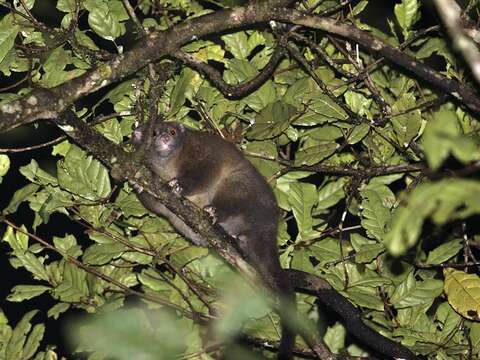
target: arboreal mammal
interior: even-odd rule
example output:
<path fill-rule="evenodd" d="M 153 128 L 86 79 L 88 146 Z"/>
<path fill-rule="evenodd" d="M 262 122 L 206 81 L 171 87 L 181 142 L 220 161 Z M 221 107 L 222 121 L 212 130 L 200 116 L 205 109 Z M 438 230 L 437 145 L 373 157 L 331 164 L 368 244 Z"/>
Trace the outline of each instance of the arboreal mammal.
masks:
<path fill-rule="evenodd" d="M 179 123 L 156 121 L 153 125 L 151 137 L 149 137 L 149 124 L 138 127 L 134 132 L 132 139 L 134 144 L 146 143 L 144 160 L 154 173 L 164 180 L 168 181 L 173 190 L 209 212 L 218 224 L 224 228 L 226 232 L 237 239 L 239 249 L 242 255 L 258 272 L 268 287 L 281 297 L 281 308 L 286 309 L 294 304 L 295 295 L 287 277 L 283 276 L 279 260 L 276 241 L 278 212 L 275 198 L 269 185 L 253 166 L 234 145 L 218 136 L 204 132 L 200 132 L 188 129 Z M 146 208 L 167 218 L 177 230 L 197 245 L 208 246 L 208 242 L 203 239 L 155 198 L 147 193 L 141 192 L 137 195 Z M 282 335 L 278 359 L 290 359 L 295 336 L 282 320 Z"/>

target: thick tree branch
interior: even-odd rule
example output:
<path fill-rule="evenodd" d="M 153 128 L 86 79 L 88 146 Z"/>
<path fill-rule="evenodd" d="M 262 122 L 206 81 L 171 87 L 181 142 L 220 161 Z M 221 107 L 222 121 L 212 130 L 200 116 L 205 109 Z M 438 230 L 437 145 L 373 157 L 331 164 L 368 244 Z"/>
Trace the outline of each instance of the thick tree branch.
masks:
<path fill-rule="evenodd" d="M 68 111 L 56 120 L 57 125 L 63 129 L 69 137 L 92 154 L 106 166 L 108 167 L 113 178 L 120 181 L 127 180 L 131 183 L 139 186 L 157 199 L 178 216 L 187 225 L 204 239 L 208 241 L 209 245 L 217 251 L 221 257 L 242 274 L 246 280 L 255 286 L 262 283 L 259 276 L 254 268 L 244 260 L 235 245 L 235 240 L 224 231 L 218 224 L 212 225 L 211 220 L 207 213 L 193 204 L 188 200 L 174 195 L 170 188 L 147 168 L 139 160 L 135 158 L 135 154 L 125 152 L 122 148 L 104 137 L 94 129 L 76 117 L 73 112 Z M 322 341 L 305 329 L 299 329 L 300 334 L 316 354 L 322 359 L 331 358 L 330 353 Z"/>
<path fill-rule="evenodd" d="M 326 32 L 344 37 L 357 42 L 362 45 L 370 52 L 374 52 L 378 53 L 394 63 L 409 71 L 438 88 L 439 88 L 463 102 L 469 109 L 475 112 L 480 112 L 480 96 L 469 86 L 461 83 L 453 79 L 447 78 L 426 65 L 405 54 L 405 53 L 372 36 L 368 33 L 352 26 L 336 21 L 338 20 L 308 14 L 292 9 L 282 9 L 277 11 L 273 16 L 275 20 L 304 26 L 322 30 Z"/>
<path fill-rule="evenodd" d="M 154 196 L 168 208 L 176 214 L 189 226 L 196 231 L 211 244 L 228 263 L 238 269 L 251 280 L 257 279 L 256 273 L 250 265 L 244 261 L 237 249 L 233 246 L 234 240 L 219 226 L 212 226 L 211 221 L 207 214 L 186 199 L 180 198 L 173 194 L 168 186 L 158 180 L 158 176 L 155 175 L 130 153 L 125 152 L 122 148 L 107 139 L 90 126 L 79 119 L 72 112 L 67 112 L 56 120 L 57 125 L 64 130 L 66 134 L 82 147 L 91 153 L 100 161 L 111 170 L 112 177 L 118 181 L 127 180 L 132 183 L 139 185 Z"/>
<path fill-rule="evenodd" d="M 136 46 L 129 51 L 103 64 L 68 82 L 51 89 L 37 89 L 18 100 L 11 102 L 0 107 L 0 133 L 39 119 L 54 119 L 74 102 L 84 96 L 136 72 L 146 65 L 174 52 L 183 45 L 191 41 L 209 34 L 221 32 L 226 29 L 232 29 L 257 23 L 267 21 L 271 18 L 271 12 L 275 9 L 290 2 L 285 0 L 269 0 L 265 1 L 253 1 L 244 6 L 215 12 L 183 22 L 166 31 L 153 33 L 140 40 Z"/>
<path fill-rule="evenodd" d="M 320 301 L 334 310 L 344 321 L 346 328 L 361 341 L 377 351 L 395 358 L 410 360 L 418 360 L 418 357 L 405 347 L 383 336 L 366 325 L 365 325 L 357 308 L 335 290 L 324 280 L 314 275 L 301 271 L 290 269 L 284 271 L 297 291 L 317 296 Z"/>
<path fill-rule="evenodd" d="M 372 52 L 377 52 L 386 58 L 460 100 L 472 111 L 480 112 L 480 99 L 473 89 L 453 79 L 446 78 L 429 67 L 365 32 L 347 24 L 343 24 L 333 19 L 311 15 L 292 9 L 280 8 L 289 1 L 272 0 L 266 1 L 251 2 L 244 6 L 215 12 L 183 22 L 166 31 L 149 34 L 136 45 L 133 49 L 70 81 L 51 89 L 37 89 L 20 99 L 0 106 L 0 132 L 43 118 L 52 119 L 56 117 L 70 105 L 82 97 L 123 78 L 135 72 L 149 63 L 175 52 L 181 46 L 193 40 L 206 35 L 274 19 L 280 21 L 318 29 L 356 41 Z"/>

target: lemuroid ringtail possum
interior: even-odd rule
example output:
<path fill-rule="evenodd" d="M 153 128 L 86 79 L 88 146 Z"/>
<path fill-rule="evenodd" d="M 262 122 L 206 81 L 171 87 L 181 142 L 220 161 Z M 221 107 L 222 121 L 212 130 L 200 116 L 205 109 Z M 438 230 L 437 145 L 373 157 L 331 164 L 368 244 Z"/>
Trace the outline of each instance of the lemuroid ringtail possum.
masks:
<path fill-rule="evenodd" d="M 295 295 L 288 278 L 282 274 L 276 241 L 278 209 L 272 190 L 264 178 L 233 144 L 213 134 L 191 130 L 176 122 L 157 121 L 153 126 L 153 134 L 145 150 L 144 160 L 153 172 L 168 182 L 174 190 L 211 214 L 225 231 L 238 241 L 238 247 L 244 259 L 256 269 L 264 282 L 281 300 L 281 308 L 285 309 L 295 305 Z M 177 230 L 197 245 L 208 246 L 207 242 L 199 236 L 173 213 L 147 192 L 139 192 L 138 197 L 147 209 L 159 215 L 166 217 Z M 282 335 L 277 359 L 291 359 L 295 334 L 282 319 Z M 135 129 L 132 138 L 133 144 L 140 144 L 146 140 L 149 125 L 145 124 Z"/>

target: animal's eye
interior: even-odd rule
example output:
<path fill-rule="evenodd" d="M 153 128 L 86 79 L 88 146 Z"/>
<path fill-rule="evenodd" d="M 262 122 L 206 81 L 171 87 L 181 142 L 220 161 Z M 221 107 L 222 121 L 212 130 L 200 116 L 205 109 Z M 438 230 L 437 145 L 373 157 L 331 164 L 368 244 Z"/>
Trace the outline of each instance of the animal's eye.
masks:
<path fill-rule="evenodd" d="M 175 136 L 177 132 L 176 131 L 174 128 L 170 128 L 169 131 L 170 135 Z"/>

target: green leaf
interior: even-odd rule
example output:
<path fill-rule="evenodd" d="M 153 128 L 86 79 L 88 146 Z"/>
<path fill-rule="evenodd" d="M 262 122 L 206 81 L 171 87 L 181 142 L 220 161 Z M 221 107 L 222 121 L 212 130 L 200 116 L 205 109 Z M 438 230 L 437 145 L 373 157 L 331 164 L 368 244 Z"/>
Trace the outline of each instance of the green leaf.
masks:
<path fill-rule="evenodd" d="M 281 101 L 277 101 L 270 104 L 259 112 L 256 118 L 254 125 L 249 129 L 247 136 L 248 138 L 258 140 L 263 140 L 276 137 L 284 132 L 290 124 L 291 117 L 296 113 L 296 108 Z"/>
<path fill-rule="evenodd" d="M 307 140 L 312 140 L 311 143 L 316 143 L 333 142 L 338 139 L 344 137 L 344 132 L 339 127 L 330 125 L 325 125 L 321 126 L 315 127 L 314 128 L 307 130 L 302 134 L 302 138 Z"/>
<path fill-rule="evenodd" d="M 433 250 L 429 252 L 426 262 L 428 264 L 435 265 L 443 263 L 447 261 L 457 255 L 459 251 L 463 248 L 463 243 L 462 239 L 456 239 L 441 245 Z"/>
<path fill-rule="evenodd" d="M 72 54 L 70 50 L 66 50 L 61 47 L 58 47 L 49 53 L 47 60 L 43 64 L 43 68 L 44 72 L 39 82 L 43 86 L 50 88 L 54 87 L 79 76 L 85 72 L 85 70 L 89 66 L 82 66 L 82 68 L 77 68 L 80 63 L 78 59 L 72 58 Z M 72 65 L 74 65 L 75 68 L 71 70 L 63 70 Z"/>
<path fill-rule="evenodd" d="M 395 306 L 397 309 L 419 305 L 427 307 L 432 303 L 434 299 L 442 293 L 443 289 L 443 280 L 428 279 L 421 281 L 414 280 L 416 279 L 412 271 L 403 283 L 396 287 L 390 299 L 391 304 Z"/>
<path fill-rule="evenodd" d="M 345 342 L 347 333 L 344 326 L 337 322 L 334 326 L 328 327 L 323 339 L 325 343 L 328 347 L 331 352 L 335 353 L 340 353 L 345 347 Z"/>
<path fill-rule="evenodd" d="M 403 254 L 406 250 L 415 244 L 421 232 L 423 223 L 427 218 L 431 218 L 436 224 L 443 224 L 448 221 L 456 219 L 463 219 L 474 214 L 480 213 L 480 183 L 472 180 L 451 179 L 447 179 L 434 183 L 428 183 L 417 186 L 410 194 L 407 201 L 407 204 L 397 209 L 393 216 L 389 231 L 385 238 L 384 242 L 389 252 L 395 255 Z"/>
<path fill-rule="evenodd" d="M 438 343 L 445 343 L 451 339 L 451 334 L 454 333 L 462 321 L 462 317 L 458 314 L 455 311 L 447 302 L 442 302 L 444 303 L 440 304 L 436 312 L 435 317 L 437 321 L 440 325 L 441 332 L 439 335 Z"/>
<path fill-rule="evenodd" d="M 51 289 L 50 287 L 41 285 L 18 285 L 11 289 L 11 294 L 7 296 L 7 300 L 13 302 L 21 302 L 21 301 L 33 298 L 42 294 L 46 291 Z"/>
<path fill-rule="evenodd" d="M 69 309 L 71 305 L 67 303 L 65 303 L 59 302 L 50 308 L 47 313 L 48 317 L 51 317 L 56 320 L 59 318 L 60 314 L 64 313 L 65 312 Z"/>
<path fill-rule="evenodd" d="M 25 13 L 25 8 L 24 10 L 23 4 L 25 4 L 25 7 L 29 10 L 31 10 L 33 7 L 35 3 L 35 0 L 24 0 L 22 5 L 20 3 L 15 1 L 14 4 L 15 9 L 20 12 Z"/>
<path fill-rule="evenodd" d="M 20 167 L 19 171 L 25 177 L 32 182 L 42 185 L 57 185 L 57 179 L 41 169 L 38 164 L 33 158 L 28 165 Z"/>
<path fill-rule="evenodd" d="M 296 166 L 307 165 L 313 165 L 319 163 L 323 160 L 334 154 L 338 147 L 338 144 L 329 142 L 325 142 L 325 143 L 313 146 L 308 147 L 299 151 L 296 153 L 295 164 Z"/>
<path fill-rule="evenodd" d="M 350 238 L 352 245 L 355 250 L 355 261 L 358 263 L 369 263 L 375 259 L 376 259 L 379 254 L 385 251 L 384 245 L 375 241 L 370 240 L 364 237 L 359 234 L 353 233 Z"/>
<path fill-rule="evenodd" d="M 123 136 L 120 125 L 117 119 L 116 118 L 112 118 L 99 124 L 95 126 L 96 131 L 97 130 L 108 139 L 117 144 L 120 144 L 123 140 Z"/>
<path fill-rule="evenodd" d="M 393 115 L 391 121 L 399 143 L 406 148 L 410 143 L 419 133 L 422 123 L 421 113 L 420 110 L 408 111 L 408 113 L 404 113 L 405 111 L 415 107 L 416 101 L 413 93 L 403 94 L 392 106 L 392 113 Z M 403 115 L 396 115 L 401 114 Z"/>
<path fill-rule="evenodd" d="M 0 62 L 3 61 L 11 49 L 13 48 L 15 39 L 17 35 L 20 30 L 20 26 L 16 23 L 12 15 L 13 14 L 6 14 L 0 21 Z"/>
<path fill-rule="evenodd" d="M 215 323 L 214 330 L 218 337 L 222 339 L 230 339 L 236 337 L 240 332 L 244 323 L 251 318 L 259 318 L 264 316 L 270 311 L 265 295 L 260 291 L 255 291 L 238 278 L 238 274 L 230 275 L 234 278 L 229 280 L 229 285 L 224 291 L 225 312 L 220 321 Z M 242 303 L 242 307 L 237 305 Z"/>
<path fill-rule="evenodd" d="M 86 249 L 83 255 L 83 261 L 88 264 L 93 265 L 101 265 L 105 264 L 109 262 L 113 259 L 120 257 L 125 250 L 125 246 L 121 244 L 115 243 L 113 244 L 94 244 Z"/>
<path fill-rule="evenodd" d="M 361 116 L 369 114 L 369 109 L 372 103 L 372 99 L 368 99 L 362 94 L 357 92 L 351 91 L 346 91 L 344 96 L 346 103 L 353 112 Z M 367 125 L 366 123 L 362 125 Z"/>
<path fill-rule="evenodd" d="M 34 278 L 41 280 L 49 281 L 49 276 L 47 271 L 43 263 L 43 259 L 41 260 L 33 254 L 29 252 L 15 252 L 15 255 L 20 262 L 23 267 L 30 272 L 31 272 Z"/>
<path fill-rule="evenodd" d="M 25 343 L 27 334 L 30 332 L 31 328 L 30 320 L 38 313 L 38 310 L 32 310 L 24 315 L 18 323 L 13 330 L 12 335 L 9 341 L 5 350 L 5 360 L 15 360 L 22 359 L 24 348 Z"/>
<path fill-rule="evenodd" d="M 172 116 L 176 114 L 184 104 L 186 97 L 187 90 L 192 86 L 192 81 L 195 76 L 195 73 L 189 69 L 185 69 L 181 74 L 176 82 L 171 94 L 170 101 L 170 109 L 169 116 Z"/>
<path fill-rule="evenodd" d="M 58 237 L 54 236 L 53 239 L 54 246 L 63 253 L 65 254 L 70 253 L 68 254 L 72 256 L 76 256 L 68 251 L 77 246 L 77 242 L 76 239 L 73 235 L 69 234 L 68 234 L 64 237 Z"/>
<path fill-rule="evenodd" d="M 47 186 L 42 190 L 38 191 L 28 199 L 30 207 L 35 213 L 38 218 L 36 221 L 41 219 L 44 224 L 48 223 L 50 215 L 55 212 L 67 214 L 66 207 L 73 206 L 74 202 L 71 195 L 66 191 L 61 190 L 57 187 Z M 35 222 L 32 227 L 34 228 L 39 224 Z"/>
<path fill-rule="evenodd" d="M 354 6 L 351 12 L 351 15 L 354 16 L 358 15 L 366 8 L 368 4 L 368 0 L 361 0 Z"/>
<path fill-rule="evenodd" d="M 225 45 L 225 49 L 231 53 L 236 59 L 241 59 L 248 60 L 248 57 L 254 49 L 258 46 L 265 44 L 265 39 L 262 34 L 257 31 L 249 31 L 247 36 L 247 32 L 241 31 L 236 33 L 220 36 Z"/>
<path fill-rule="evenodd" d="M 166 297 L 170 296 L 172 291 L 172 287 L 163 279 L 152 269 L 146 269 L 141 272 L 138 276 L 138 281 L 142 284 L 144 288 L 147 288 L 146 291 L 151 290 L 156 291 L 154 292 L 160 293 Z"/>
<path fill-rule="evenodd" d="M 419 20 L 420 16 L 419 10 L 420 8 L 420 3 L 416 0 L 402 0 L 401 4 L 397 4 L 394 8 L 394 12 L 398 22 L 403 30 L 404 34 Z"/>
<path fill-rule="evenodd" d="M 15 191 L 15 192 L 7 207 L 3 210 L 3 214 L 7 214 L 14 213 L 17 211 L 19 205 L 26 200 L 39 189 L 40 186 L 36 184 L 32 183 L 31 183 Z"/>
<path fill-rule="evenodd" d="M 377 294 L 370 288 L 360 287 L 356 287 L 354 288 L 349 288 L 344 294 L 356 304 L 359 306 L 379 311 L 383 310 L 384 305 L 380 299 L 379 299 Z"/>
<path fill-rule="evenodd" d="M 76 6 L 75 4 L 75 0 L 58 0 L 57 3 L 56 8 L 61 11 L 66 13 L 75 11 Z"/>
<path fill-rule="evenodd" d="M 45 324 L 36 324 L 33 328 L 27 339 L 25 344 L 23 350 L 22 360 L 27 360 L 34 356 L 37 351 L 42 340 L 45 332 Z"/>
<path fill-rule="evenodd" d="M 362 143 L 368 148 L 370 156 L 375 164 L 382 165 L 391 163 L 392 159 L 395 155 L 395 148 L 384 138 L 389 138 L 393 136 L 392 131 L 386 130 L 382 130 L 377 127 L 375 133 L 371 132 L 362 140 Z"/>
<path fill-rule="evenodd" d="M 0 184 L 2 181 L 2 177 L 6 175 L 7 174 L 10 167 L 10 158 L 7 156 L 9 155 L 1 154 L 0 155 Z"/>
<path fill-rule="evenodd" d="M 391 190 L 385 185 L 375 185 L 371 186 L 368 186 L 360 192 L 363 199 L 361 204 L 362 210 L 362 217 L 361 224 L 366 230 L 368 235 L 382 242 L 388 229 L 388 226 L 390 222 L 391 216 L 390 210 L 394 204 L 395 200 L 395 197 Z"/>
<path fill-rule="evenodd" d="M 230 59 L 226 64 L 228 69 L 223 73 L 226 81 L 231 84 L 239 84 L 245 81 L 247 81 L 253 78 L 258 74 L 258 70 L 247 60 Z M 242 103 L 257 112 L 261 111 L 263 109 L 268 105 L 278 100 L 273 82 L 270 80 L 264 83 L 260 88 L 242 100 Z"/>
<path fill-rule="evenodd" d="M 319 93 L 313 100 L 309 105 L 310 109 L 316 113 L 330 118 L 342 120 L 347 120 L 348 116 L 344 110 L 326 94 Z"/>
<path fill-rule="evenodd" d="M 52 151 L 52 155 L 59 155 L 63 157 L 67 154 L 71 146 L 70 142 L 67 140 L 65 140 L 58 144 L 53 146 Z"/>
<path fill-rule="evenodd" d="M 16 231 L 9 225 L 4 233 L 2 240 L 8 243 L 13 250 L 20 253 L 26 251 L 28 248 L 28 235 L 22 232 L 23 231 L 26 232 L 26 228 L 23 224 L 20 228 L 22 231 Z"/>
<path fill-rule="evenodd" d="M 111 189 L 108 171 L 99 161 L 88 155 L 77 146 L 72 145 L 65 157 L 64 160 L 57 163 L 58 181 L 60 186 L 89 200 L 97 200 L 110 194 Z"/>
<path fill-rule="evenodd" d="M 70 336 L 81 348 L 99 351 L 111 358 L 119 360 L 130 360 L 136 358 L 141 354 L 146 358 L 162 360 L 168 360 L 180 357 L 184 352 L 187 333 L 186 324 L 173 315 L 165 311 L 158 311 L 147 316 L 144 310 L 138 309 L 130 309 L 111 312 L 76 322 L 69 329 Z M 152 327 L 152 323 L 161 325 Z"/>
<path fill-rule="evenodd" d="M 416 59 L 422 59 L 430 57 L 434 53 L 439 55 L 446 59 L 449 63 L 454 64 L 455 62 L 455 58 L 451 51 L 450 52 L 449 46 L 444 39 L 434 37 L 429 39 L 424 43 L 420 49 L 415 52 Z"/>
<path fill-rule="evenodd" d="M 85 271 L 80 269 L 69 263 L 64 263 L 64 270 L 61 283 L 53 290 L 53 295 L 60 300 L 66 302 L 78 302 L 85 298 L 88 298 L 89 292 L 86 282 L 86 275 Z"/>
<path fill-rule="evenodd" d="M 111 9 L 112 5 L 115 0 L 107 2 L 95 0 L 87 0 L 84 4 L 85 8 L 89 11 L 88 18 L 88 23 L 92 29 L 100 36 L 108 40 L 114 40 L 125 33 L 125 25 L 119 21 L 121 21 L 121 17 Z"/>
<path fill-rule="evenodd" d="M 312 229 L 313 223 L 311 211 L 316 202 L 316 185 L 298 182 L 290 184 L 290 195 L 289 200 L 299 231 L 296 241 L 307 238 L 313 235 L 313 231 Z"/>
<path fill-rule="evenodd" d="M 422 143 L 429 166 L 433 169 L 438 169 L 450 154 L 454 156 L 461 162 L 466 163 L 480 159 L 480 148 L 474 140 L 461 134 L 456 114 L 452 111 L 438 111 L 428 123 L 425 129 L 424 135 L 422 137 Z"/>
<path fill-rule="evenodd" d="M 475 274 L 469 274 L 458 270 L 447 268 L 444 271 L 445 281 L 444 290 L 450 304 L 455 310 L 464 317 L 470 319 L 477 321 L 480 321 L 480 277 Z"/>
<path fill-rule="evenodd" d="M 472 343 L 472 349 L 474 352 L 474 354 L 479 354 L 480 352 L 480 323 L 476 322 L 471 325 L 470 330 L 470 335 Z"/>
<path fill-rule="evenodd" d="M 348 134 L 347 141 L 350 144 L 355 144 L 359 142 L 369 133 L 370 129 L 370 125 L 368 124 L 361 124 L 353 127 L 352 131 Z"/>
<path fill-rule="evenodd" d="M 344 187 L 347 182 L 347 178 L 340 178 L 340 179 L 328 183 L 323 186 L 318 192 L 318 204 L 316 208 L 319 210 L 322 209 L 328 209 L 336 204 L 345 197 Z"/>
<path fill-rule="evenodd" d="M 248 37 L 244 31 L 234 33 L 221 36 L 221 39 L 224 41 L 226 50 L 227 50 L 237 59 L 246 59 L 250 53 L 251 49 L 248 43 Z"/>
<path fill-rule="evenodd" d="M 308 247 L 311 252 L 321 264 L 337 261 L 341 256 L 340 245 L 337 239 L 327 237 L 320 241 L 316 242 L 311 246 Z"/>

